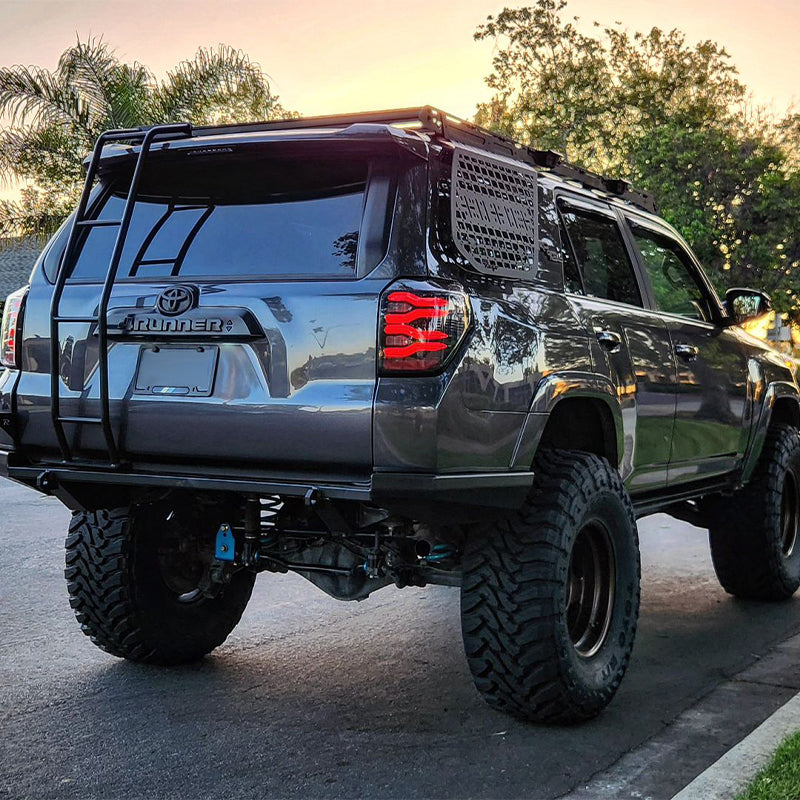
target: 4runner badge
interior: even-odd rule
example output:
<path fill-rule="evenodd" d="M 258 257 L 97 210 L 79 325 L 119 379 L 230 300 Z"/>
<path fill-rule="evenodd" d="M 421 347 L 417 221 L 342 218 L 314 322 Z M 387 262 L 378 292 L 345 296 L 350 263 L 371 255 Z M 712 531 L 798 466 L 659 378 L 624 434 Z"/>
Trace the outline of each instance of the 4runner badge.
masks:
<path fill-rule="evenodd" d="M 177 316 L 193 308 L 196 304 L 197 292 L 194 287 L 178 286 L 174 286 L 165 290 L 159 297 L 157 301 L 157 307 L 160 312 L 167 316 Z"/>

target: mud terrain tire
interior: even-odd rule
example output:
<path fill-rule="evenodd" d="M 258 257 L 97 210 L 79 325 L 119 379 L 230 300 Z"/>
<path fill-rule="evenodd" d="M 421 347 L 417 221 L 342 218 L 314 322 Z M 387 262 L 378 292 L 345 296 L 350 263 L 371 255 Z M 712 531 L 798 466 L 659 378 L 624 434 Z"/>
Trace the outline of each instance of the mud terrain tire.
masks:
<path fill-rule="evenodd" d="M 169 512 L 162 507 L 134 506 L 74 514 L 66 542 L 66 575 L 71 605 L 84 633 L 100 648 L 113 655 L 134 661 L 166 665 L 196 661 L 222 643 L 238 622 L 250 597 L 255 575 L 247 571 L 239 571 L 216 597 L 207 597 L 191 587 L 192 575 L 179 577 L 186 585 L 177 587 L 174 575 L 165 579 L 163 561 L 164 543 L 170 541 Z M 197 529 L 204 529 L 202 546 L 213 546 L 213 531 L 206 520 L 204 525 L 197 524 Z M 173 532 L 173 541 L 190 541 L 183 532 Z"/>
<path fill-rule="evenodd" d="M 795 428 L 783 424 L 770 427 L 755 471 L 750 481 L 732 497 L 713 498 L 706 504 L 709 520 L 709 538 L 713 563 L 718 579 L 726 592 L 742 599 L 775 601 L 789 599 L 800 586 L 800 435 Z"/>
<path fill-rule="evenodd" d="M 626 670 L 634 641 L 640 597 L 640 566 L 637 531 L 632 504 L 617 472 L 606 460 L 588 453 L 552 450 L 538 456 L 535 466 L 536 479 L 525 506 L 512 516 L 477 531 L 469 538 L 465 553 L 461 602 L 463 643 L 476 687 L 491 706 L 528 720 L 549 723 L 572 723 L 593 718 L 611 701 Z M 592 607 L 600 611 L 592 617 Z"/>

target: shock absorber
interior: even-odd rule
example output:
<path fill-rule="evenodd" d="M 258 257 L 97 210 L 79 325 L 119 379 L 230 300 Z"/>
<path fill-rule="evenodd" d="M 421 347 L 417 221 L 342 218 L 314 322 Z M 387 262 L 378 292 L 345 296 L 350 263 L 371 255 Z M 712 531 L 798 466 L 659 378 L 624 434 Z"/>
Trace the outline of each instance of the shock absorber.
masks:
<path fill-rule="evenodd" d="M 258 497 L 249 497 L 245 500 L 244 513 L 244 539 L 242 553 L 242 562 L 244 566 L 253 567 L 258 561 L 261 530 L 261 512 L 260 501 Z"/>

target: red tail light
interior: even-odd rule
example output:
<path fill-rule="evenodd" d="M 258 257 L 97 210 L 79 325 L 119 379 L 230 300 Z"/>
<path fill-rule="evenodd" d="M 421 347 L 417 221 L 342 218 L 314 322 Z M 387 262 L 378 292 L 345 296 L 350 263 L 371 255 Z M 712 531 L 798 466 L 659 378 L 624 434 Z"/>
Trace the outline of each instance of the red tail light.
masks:
<path fill-rule="evenodd" d="M 443 290 L 420 290 L 399 287 L 388 292 L 383 298 L 380 326 L 380 368 L 383 373 L 406 372 L 433 372 L 441 367 L 462 340 L 470 322 L 468 298 L 462 293 Z"/>
<path fill-rule="evenodd" d="M 0 362 L 3 366 L 13 369 L 19 368 L 19 354 L 21 339 L 22 307 L 29 288 L 25 287 L 9 295 L 6 299 L 3 312 L 2 325 L 0 329 Z"/>

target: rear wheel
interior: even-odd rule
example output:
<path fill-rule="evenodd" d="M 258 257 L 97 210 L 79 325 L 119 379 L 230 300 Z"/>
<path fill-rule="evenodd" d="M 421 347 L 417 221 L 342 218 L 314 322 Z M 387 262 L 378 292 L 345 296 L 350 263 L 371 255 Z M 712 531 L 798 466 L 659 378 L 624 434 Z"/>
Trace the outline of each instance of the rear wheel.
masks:
<path fill-rule="evenodd" d="M 709 520 L 709 537 L 713 564 L 720 583 L 727 592 L 741 598 L 763 600 L 782 600 L 791 597 L 800 586 L 800 436 L 797 430 L 787 425 L 775 425 L 769 429 L 757 467 L 750 482 L 732 497 L 711 498 L 705 502 Z"/>
<path fill-rule="evenodd" d="M 611 701 L 626 670 L 634 640 L 639 603 L 639 559 L 637 534 L 632 506 L 618 474 L 606 460 L 584 452 L 551 451 L 537 458 L 535 484 L 524 508 L 519 513 L 471 536 L 465 552 L 462 591 L 462 630 L 466 654 L 476 687 L 490 705 L 530 720 L 540 722 L 576 722 L 594 717 Z"/>
<path fill-rule="evenodd" d="M 215 531 L 222 520 L 222 514 L 183 505 L 176 507 L 161 503 L 74 514 L 66 544 L 66 575 L 71 605 L 84 632 L 100 649 L 129 660 L 160 664 L 174 664 L 195 661 L 222 643 L 240 619 L 250 597 L 255 576 L 249 571 L 238 571 L 216 596 L 207 596 L 204 582 L 213 552 Z"/>

